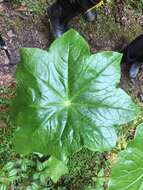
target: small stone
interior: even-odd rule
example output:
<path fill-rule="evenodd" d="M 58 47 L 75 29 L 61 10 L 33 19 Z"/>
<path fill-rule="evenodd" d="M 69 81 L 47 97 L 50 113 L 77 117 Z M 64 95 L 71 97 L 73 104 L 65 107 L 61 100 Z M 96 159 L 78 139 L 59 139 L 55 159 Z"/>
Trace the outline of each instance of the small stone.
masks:
<path fill-rule="evenodd" d="M 7 34 L 10 38 L 15 37 L 15 35 L 12 30 L 9 30 L 7 33 Z"/>
<path fill-rule="evenodd" d="M 143 15 L 138 18 L 138 22 L 142 27 L 143 25 Z"/>

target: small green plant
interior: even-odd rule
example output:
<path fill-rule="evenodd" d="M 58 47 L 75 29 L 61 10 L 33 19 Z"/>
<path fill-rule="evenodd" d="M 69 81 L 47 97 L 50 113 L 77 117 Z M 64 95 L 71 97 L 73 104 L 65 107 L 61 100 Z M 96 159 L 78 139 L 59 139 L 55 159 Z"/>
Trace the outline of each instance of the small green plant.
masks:
<path fill-rule="evenodd" d="M 58 190 L 77 189 L 84 189 L 84 187 L 90 186 L 95 188 L 100 182 L 100 188 L 103 183 L 107 183 L 107 179 L 104 178 L 104 176 L 100 175 L 101 171 L 106 170 L 110 167 L 106 159 L 105 161 L 104 155 L 95 153 L 85 149 L 71 157 L 68 163 L 69 170 L 69 174 L 65 175 L 64 177 L 60 178 L 56 184 L 50 180 L 51 177 L 53 181 L 57 182 L 58 176 L 64 175 L 67 171 L 67 167 L 60 165 L 63 163 L 56 164 L 60 162 L 53 163 L 55 164 L 50 164 L 51 160 L 48 161 L 48 157 L 46 161 L 40 160 L 43 159 L 42 155 L 33 154 L 29 156 L 20 156 L 16 154 L 12 156 L 16 159 L 14 160 L 10 158 L 10 161 L 6 162 L 0 170 L 1 174 L 7 164 L 12 163 L 12 168 L 7 173 L 6 169 L 2 176 L 0 183 L 1 186 L 6 188 L 6 190 L 13 187 L 13 188 L 18 189 L 22 188 L 26 190 L 54 190 L 55 184 Z M 13 170 L 16 171 L 14 177 L 9 179 L 8 173 Z M 53 173 L 56 172 L 56 174 Z"/>
<path fill-rule="evenodd" d="M 17 175 L 17 171 L 14 167 L 14 163 L 12 162 L 8 162 L 0 171 L 0 190 L 7 190 L 7 189 L 16 179 Z"/>
<path fill-rule="evenodd" d="M 0 169 L 0 190 L 2 189 L 3 190 L 3 189 L 7 190 L 9 188 L 13 185 L 13 186 L 17 183 L 15 182 L 21 181 L 21 177 L 23 178 L 27 178 L 28 176 L 27 177 L 27 172 L 30 167 L 34 166 L 34 162 L 33 162 L 30 160 L 26 158 L 22 157 L 21 158 L 11 161 L 8 162 L 3 166 L 4 167 Z"/>
<path fill-rule="evenodd" d="M 21 62 L 18 67 L 16 72 L 17 88 L 17 94 L 12 107 L 12 119 L 17 129 L 14 136 L 14 143 L 16 151 L 22 154 L 28 154 L 33 152 L 37 152 L 51 156 L 60 161 L 67 162 L 69 156 L 85 147 L 93 151 L 97 151 L 101 152 L 111 150 L 116 144 L 117 138 L 115 126 L 127 123 L 132 120 L 138 115 L 139 111 L 138 107 L 134 104 L 129 96 L 121 89 L 117 86 L 120 80 L 120 63 L 122 55 L 118 53 L 108 51 L 98 53 L 94 55 L 90 55 L 89 46 L 81 36 L 75 30 L 70 30 L 60 38 L 53 43 L 48 51 L 41 50 L 36 48 L 25 48 L 21 50 Z"/>

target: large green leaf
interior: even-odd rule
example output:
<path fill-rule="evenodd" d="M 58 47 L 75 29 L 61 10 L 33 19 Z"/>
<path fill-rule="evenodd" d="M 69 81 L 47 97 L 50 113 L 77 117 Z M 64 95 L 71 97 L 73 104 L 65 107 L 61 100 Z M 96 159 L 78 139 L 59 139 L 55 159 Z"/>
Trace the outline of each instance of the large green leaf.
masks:
<path fill-rule="evenodd" d="M 14 141 L 15 147 L 18 152 L 25 154 L 35 152 L 52 155 L 60 160 L 80 149 L 84 146 L 95 151 L 101 151 L 108 150 L 115 146 L 116 142 L 116 134 L 113 125 L 118 125 L 126 123 L 132 120 L 137 116 L 138 110 L 137 106 L 132 101 L 130 97 L 122 90 L 118 86 L 120 79 L 120 66 L 121 54 L 107 51 L 98 53 L 94 55 L 90 55 L 89 46 L 79 34 L 73 30 L 70 30 L 52 44 L 48 52 L 40 49 L 34 48 L 30 49 L 26 48 L 21 50 L 21 62 L 18 66 L 16 74 L 17 83 L 17 95 L 13 103 L 13 116 L 17 130 L 15 134 Z"/>
<path fill-rule="evenodd" d="M 137 131 L 135 135 L 135 139 L 128 145 L 127 149 L 126 149 L 120 153 L 119 154 L 117 162 L 113 167 L 112 172 L 111 178 L 109 182 L 109 190 L 143 190 L 143 124 L 141 124 L 137 129 Z"/>

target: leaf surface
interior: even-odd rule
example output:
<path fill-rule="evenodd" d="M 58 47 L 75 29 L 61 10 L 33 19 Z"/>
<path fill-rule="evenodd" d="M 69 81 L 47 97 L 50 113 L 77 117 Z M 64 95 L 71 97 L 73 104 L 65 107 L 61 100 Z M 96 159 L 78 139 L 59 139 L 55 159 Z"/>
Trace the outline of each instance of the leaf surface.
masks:
<path fill-rule="evenodd" d="M 58 159 L 66 159 L 67 156 L 79 150 L 84 146 L 94 151 L 101 151 L 109 150 L 115 146 L 117 137 L 116 136 L 114 125 L 120 125 L 128 122 L 134 119 L 137 115 L 139 111 L 137 107 L 123 90 L 117 87 L 120 81 L 120 63 L 122 55 L 118 53 L 107 51 L 98 53 L 94 55 L 90 55 L 89 46 L 79 34 L 73 30 L 70 30 L 52 44 L 48 52 L 37 48 L 25 48 L 21 50 L 21 62 L 18 66 L 16 74 L 17 84 L 17 95 L 13 103 L 13 117 L 17 130 L 14 137 L 14 142 L 16 150 L 20 153 L 27 154 L 33 152 L 38 152 L 45 154 L 52 155 Z"/>
<path fill-rule="evenodd" d="M 109 182 L 109 190 L 143 190 L 143 124 L 141 124 L 137 129 L 135 136 L 135 138 L 127 147 L 124 151 L 120 152 L 118 158 L 117 162 L 114 166 L 113 165 L 111 178 Z"/>
<path fill-rule="evenodd" d="M 51 156 L 47 162 L 46 167 L 47 165 L 47 170 L 46 170 L 48 175 L 53 181 L 55 184 L 59 179 L 60 177 L 68 173 L 68 169 L 65 163 L 59 160 L 58 160 L 55 158 Z"/>

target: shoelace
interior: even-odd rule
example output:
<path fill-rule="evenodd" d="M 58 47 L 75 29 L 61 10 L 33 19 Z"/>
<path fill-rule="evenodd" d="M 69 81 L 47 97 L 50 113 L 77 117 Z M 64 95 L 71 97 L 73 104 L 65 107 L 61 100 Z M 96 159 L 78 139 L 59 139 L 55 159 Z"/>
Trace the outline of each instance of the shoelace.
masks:
<path fill-rule="evenodd" d="M 103 4 L 104 6 L 104 0 L 100 0 L 99 2 L 92 7 L 87 10 L 86 13 L 93 10 L 94 9 L 100 8 Z"/>

